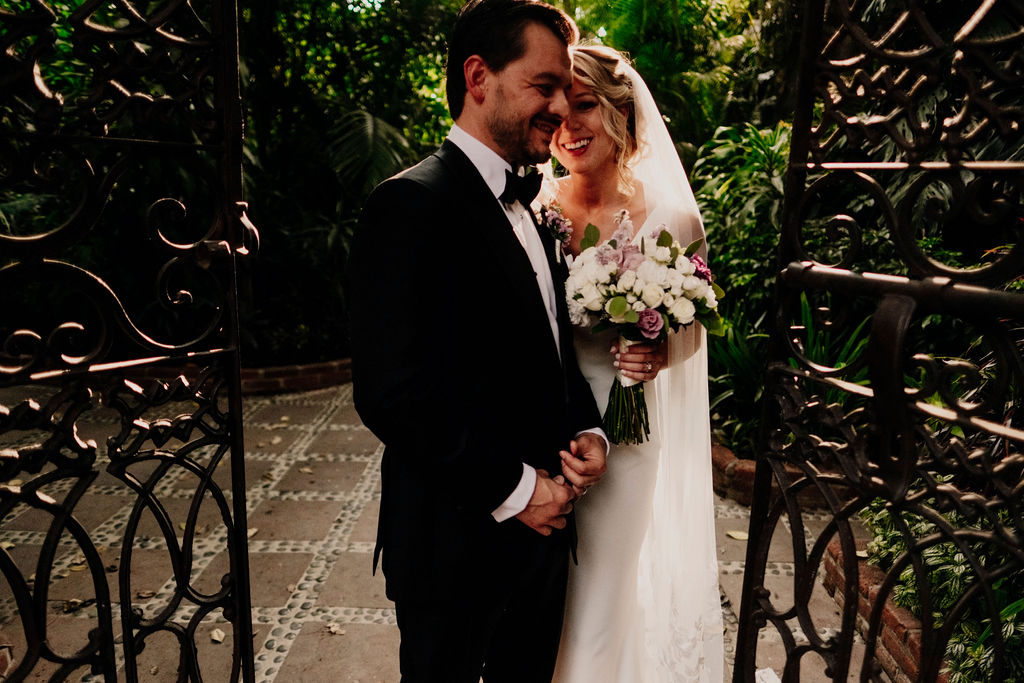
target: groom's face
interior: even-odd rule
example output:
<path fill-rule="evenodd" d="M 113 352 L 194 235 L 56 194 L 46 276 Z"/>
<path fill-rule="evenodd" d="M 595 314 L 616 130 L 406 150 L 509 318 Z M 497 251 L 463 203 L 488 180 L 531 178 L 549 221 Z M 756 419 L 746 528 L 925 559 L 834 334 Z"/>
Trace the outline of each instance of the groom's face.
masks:
<path fill-rule="evenodd" d="M 566 92 L 571 82 L 571 63 L 567 48 L 557 36 L 541 24 L 526 24 L 524 31 L 525 52 L 520 58 L 509 63 L 502 71 L 495 74 L 496 86 L 490 99 L 487 125 L 492 138 L 501 150 L 502 156 L 514 166 L 544 162 L 549 158 L 551 138 L 568 112 Z"/>

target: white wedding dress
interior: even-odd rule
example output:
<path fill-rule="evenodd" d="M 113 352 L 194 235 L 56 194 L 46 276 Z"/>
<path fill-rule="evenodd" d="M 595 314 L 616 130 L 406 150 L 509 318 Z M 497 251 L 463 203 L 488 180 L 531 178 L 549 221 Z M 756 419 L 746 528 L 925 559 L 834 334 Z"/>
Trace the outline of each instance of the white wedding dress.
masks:
<path fill-rule="evenodd" d="M 669 336 L 669 365 L 644 387 L 651 423 L 650 441 L 630 446 L 612 446 L 605 477 L 575 504 L 578 533 L 578 565 L 571 566 L 565 620 L 554 681 L 558 683 L 721 683 L 723 676 L 722 616 L 719 593 L 712 492 L 705 331 L 698 323 Z M 580 367 L 589 383 L 603 413 L 615 374 L 609 349 L 614 339 L 612 330 L 596 336 L 577 328 L 573 337 Z M 664 224 L 684 246 L 704 234 L 694 207 L 647 206 L 647 217 L 638 237 Z"/>

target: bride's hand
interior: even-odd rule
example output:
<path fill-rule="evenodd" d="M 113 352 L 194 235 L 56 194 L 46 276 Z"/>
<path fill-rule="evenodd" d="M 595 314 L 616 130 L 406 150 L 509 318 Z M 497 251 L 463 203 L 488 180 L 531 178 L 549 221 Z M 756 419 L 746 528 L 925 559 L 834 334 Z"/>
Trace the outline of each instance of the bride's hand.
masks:
<path fill-rule="evenodd" d="M 629 346 L 622 354 L 617 343 L 613 344 L 611 351 L 614 357 L 614 366 L 623 372 L 626 377 L 639 381 L 649 381 L 654 379 L 660 370 L 667 365 L 667 352 L 666 343 L 642 343 Z"/>

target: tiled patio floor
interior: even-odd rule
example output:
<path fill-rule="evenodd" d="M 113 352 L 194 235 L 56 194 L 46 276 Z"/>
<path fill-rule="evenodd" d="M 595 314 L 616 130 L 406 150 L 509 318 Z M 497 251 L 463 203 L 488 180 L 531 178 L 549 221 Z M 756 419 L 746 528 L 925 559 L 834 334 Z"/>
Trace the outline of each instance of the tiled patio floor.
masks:
<path fill-rule="evenodd" d="M 351 401 L 351 384 L 317 391 L 247 398 L 244 409 L 252 588 L 257 682 L 297 682 L 398 681 L 398 633 L 392 604 L 385 598 L 383 577 L 369 574 L 379 496 L 379 462 L 382 446 L 360 422 Z M 722 600 L 726 627 L 726 677 L 731 679 L 731 660 L 735 654 L 735 629 L 739 608 L 745 544 L 728 533 L 748 530 L 749 510 L 729 499 L 719 499 L 716 505 Z M 199 647 L 208 681 L 226 680 L 230 659 L 230 636 L 219 645 L 205 636 L 226 623 L 213 617 L 201 627 Z M 115 536 L 133 498 L 99 489 L 104 498 L 87 507 L 97 516 L 91 527 Z M 773 545 L 771 571 L 779 592 L 791 592 L 792 565 L 788 543 L 782 538 Z M 196 557 L 197 586 L 209 588 L 228 569 L 225 554 L 215 550 Z M 142 680 L 172 680 L 177 665 L 159 648 L 147 648 Z M 758 646 L 758 666 L 779 669 L 784 656 L 780 639 L 765 635 Z M 818 584 L 814 597 L 822 634 L 838 624 L 836 606 Z M 148 575 L 141 567 L 132 590 L 148 589 L 158 597 L 171 586 L 169 576 Z M 54 582 L 50 600 L 65 600 L 74 593 L 75 573 Z M 16 532 L 17 524 L 6 524 L 2 540 L 25 542 L 33 531 Z M 170 486 L 187 502 L 188 480 Z M 160 553 L 160 545 L 137 546 L 136 553 Z M 802 681 L 826 680 L 823 675 L 806 670 Z M 216 476 L 227 485 L 226 465 Z M 65 617 L 54 620 L 54 627 L 75 620 Z"/>

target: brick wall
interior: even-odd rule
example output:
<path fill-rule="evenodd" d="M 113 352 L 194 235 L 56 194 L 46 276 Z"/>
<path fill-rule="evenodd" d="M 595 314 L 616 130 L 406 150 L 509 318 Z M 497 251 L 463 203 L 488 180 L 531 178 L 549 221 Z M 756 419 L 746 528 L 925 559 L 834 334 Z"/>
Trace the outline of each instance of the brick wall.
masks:
<path fill-rule="evenodd" d="M 918 679 L 921 659 L 921 621 L 908 610 L 894 604 L 890 598 L 886 600 L 883 610 L 879 637 L 876 642 L 876 657 L 889 678 L 895 683 L 912 683 Z M 861 558 L 858 562 L 857 608 L 857 627 L 863 638 L 867 636 L 870 613 L 878 598 L 879 588 L 885 578 L 885 572 Z M 843 593 L 845 585 L 845 576 L 839 539 L 833 539 L 825 552 L 823 585 L 841 608 L 845 605 L 846 597 Z M 938 681 L 944 683 L 948 680 L 948 674 L 940 674 Z M 858 550 L 863 550 L 867 543 L 858 541 Z"/>

